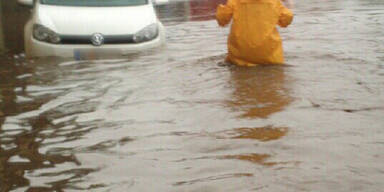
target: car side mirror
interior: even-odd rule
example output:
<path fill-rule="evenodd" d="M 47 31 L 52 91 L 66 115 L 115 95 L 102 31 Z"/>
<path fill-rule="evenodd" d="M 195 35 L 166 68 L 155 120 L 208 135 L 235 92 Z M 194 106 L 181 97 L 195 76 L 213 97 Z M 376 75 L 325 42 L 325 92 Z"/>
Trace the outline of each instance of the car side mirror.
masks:
<path fill-rule="evenodd" d="M 163 5 L 169 3 L 169 0 L 152 0 L 153 4 L 156 5 Z"/>
<path fill-rule="evenodd" d="M 19 5 L 28 7 L 32 8 L 34 3 L 34 0 L 17 0 L 17 1 Z"/>

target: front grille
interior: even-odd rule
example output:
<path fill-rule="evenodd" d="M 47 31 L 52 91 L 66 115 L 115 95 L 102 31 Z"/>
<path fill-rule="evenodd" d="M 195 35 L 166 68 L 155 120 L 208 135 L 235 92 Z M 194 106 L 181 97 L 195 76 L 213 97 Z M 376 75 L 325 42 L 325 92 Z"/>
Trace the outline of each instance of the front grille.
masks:
<path fill-rule="evenodd" d="M 91 45 L 92 44 L 91 39 L 92 36 L 90 35 L 60 35 L 61 41 L 60 45 L 61 44 L 87 44 Z M 105 36 L 104 37 L 104 44 L 131 44 L 135 43 L 133 39 L 133 35 L 107 35 Z"/>

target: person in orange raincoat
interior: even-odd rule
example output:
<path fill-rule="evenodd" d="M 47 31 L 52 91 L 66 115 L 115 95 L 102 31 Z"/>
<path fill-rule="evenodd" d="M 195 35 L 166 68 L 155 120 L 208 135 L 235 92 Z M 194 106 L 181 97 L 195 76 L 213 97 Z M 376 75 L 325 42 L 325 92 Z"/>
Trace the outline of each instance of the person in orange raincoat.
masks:
<path fill-rule="evenodd" d="M 231 31 L 228 40 L 228 52 L 227 61 L 241 66 L 254 66 L 258 64 L 283 64 L 284 60 L 282 44 L 282 41 L 275 25 L 286 27 L 292 22 L 293 16 L 292 11 L 285 7 L 280 0 L 228 0 L 225 6 L 221 4 L 217 7 L 216 19 L 219 25 L 223 27 L 230 23 L 233 17 L 233 22 L 231 27 Z"/>

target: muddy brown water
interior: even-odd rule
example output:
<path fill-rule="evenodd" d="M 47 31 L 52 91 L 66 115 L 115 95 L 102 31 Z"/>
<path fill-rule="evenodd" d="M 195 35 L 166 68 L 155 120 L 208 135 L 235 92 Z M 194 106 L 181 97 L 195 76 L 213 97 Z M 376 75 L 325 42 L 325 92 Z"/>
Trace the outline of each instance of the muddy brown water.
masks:
<path fill-rule="evenodd" d="M 198 192 L 247 191 L 361 191 L 378 192 L 384 190 L 384 0 L 316 0 L 296 1 L 294 23 L 287 29 L 281 29 L 288 66 L 282 67 L 266 67 L 244 68 L 223 65 L 226 49 L 226 37 L 228 29 L 219 29 L 213 18 L 215 6 L 222 1 L 173 1 L 156 9 L 167 30 L 167 44 L 163 47 L 122 58 L 94 61 L 53 58 L 23 59 L 22 26 L 28 17 L 28 10 L 16 6 L 13 1 L 1 1 L 1 49 L 3 53 L 0 60 L 0 191 L 26 191 L 33 192 L 58 191 L 194 191 Z"/>

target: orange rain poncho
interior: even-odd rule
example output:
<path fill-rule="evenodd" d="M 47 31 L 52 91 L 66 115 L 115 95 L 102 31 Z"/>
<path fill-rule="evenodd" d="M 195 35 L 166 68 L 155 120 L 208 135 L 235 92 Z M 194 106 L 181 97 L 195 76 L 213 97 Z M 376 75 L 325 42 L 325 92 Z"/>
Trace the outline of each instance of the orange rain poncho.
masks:
<path fill-rule="evenodd" d="M 276 25 L 283 27 L 287 27 L 292 22 L 293 14 L 288 8 L 284 7 L 280 0 L 228 0 L 226 5 L 219 5 L 216 15 L 216 18 L 220 26 L 224 26 L 230 23 L 230 22 L 233 17 L 233 22 L 231 27 L 231 31 L 228 40 L 228 52 L 227 61 L 242 66 L 254 66 L 258 64 L 283 64 L 284 60 L 281 38 L 277 30 Z"/>

